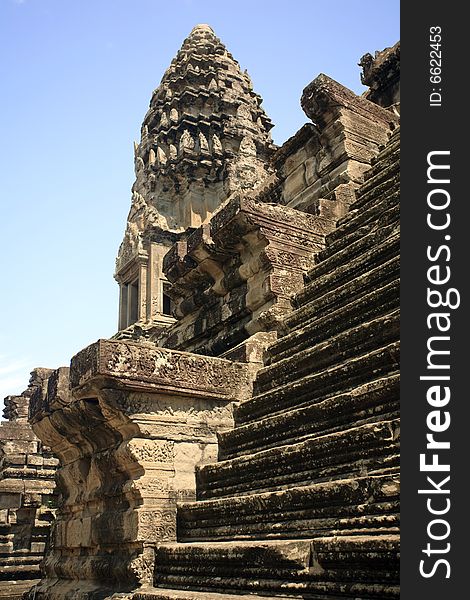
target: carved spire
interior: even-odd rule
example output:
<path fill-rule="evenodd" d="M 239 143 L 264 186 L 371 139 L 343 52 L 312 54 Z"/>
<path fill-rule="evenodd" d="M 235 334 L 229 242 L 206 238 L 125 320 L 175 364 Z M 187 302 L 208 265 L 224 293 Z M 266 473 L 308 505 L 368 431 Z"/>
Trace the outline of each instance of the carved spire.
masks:
<path fill-rule="evenodd" d="M 207 220 L 217 207 L 233 192 L 252 188 L 269 174 L 268 160 L 273 148 L 269 132 L 273 125 L 261 106 L 262 98 L 253 91 L 250 79 L 208 25 L 195 26 L 168 68 L 153 95 L 141 129 L 142 137 L 135 150 L 137 162 L 136 181 L 134 188 L 144 199 L 147 206 L 146 214 L 138 216 L 139 228 L 156 225 L 173 232 L 183 231 L 188 227 L 196 225 L 191 219 Z M 205 191 L 201 200 L 201 182 Z M 193 201 L 196 187 L 198 200 Z M 250 152 L 246 151 L 250 139 Z"/>
<path fill-rule="evenodd" d="M 130 261 L 138 255 L 141 262 L 145 259 L 146 246 L 151 243 L 166 244 L 170 236 L 178 236 L 191 227 L 197 227 L 208 221 L 219 205 L 235 192 L 253 189 L 271 174 L 270 157 L 275 148 L 269 134 L 272 124 L 261 105 L 263 99 L 253 91 L 251 80 L 208 25 L 197 25 L 184 41 L 181 48 L 162 77 L 161 83 L 151 96 L 150 107 L 142 123 L 140 143 L 135 147 L 135 167 L 136 177 L 125 237 L 118 254 L 116 276 L 120 282 L 127 281 Z"/>

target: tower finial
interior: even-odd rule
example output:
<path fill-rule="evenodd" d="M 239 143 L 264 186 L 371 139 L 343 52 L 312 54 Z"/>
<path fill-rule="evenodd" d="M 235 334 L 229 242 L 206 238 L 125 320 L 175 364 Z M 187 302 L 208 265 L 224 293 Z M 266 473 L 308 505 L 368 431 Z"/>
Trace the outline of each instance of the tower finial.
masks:
<path fill-rule="evenodd" d="M 199 32 L 205 31 L 209 32 L 213 34 L 215 33 L 213 29 L 207 24 L 198 24 L 194 26 L 191 32 L 192 33 L 196 32 L 197 31 L 201 31 Z"/>

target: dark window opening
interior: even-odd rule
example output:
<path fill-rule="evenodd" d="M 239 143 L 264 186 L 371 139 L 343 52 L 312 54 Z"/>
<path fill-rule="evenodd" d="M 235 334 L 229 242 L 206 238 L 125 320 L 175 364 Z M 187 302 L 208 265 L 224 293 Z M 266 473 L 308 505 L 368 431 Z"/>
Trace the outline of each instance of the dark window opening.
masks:
<path fill-rule="evenodd" d="M 130 304 L 129 321 L 129 325 L 136 322 L 138 319 L 138 280 L 130 284 Z"/>
<path fill-rule="evenodd" d="M 168 294 L 167 293 L 168 290 L 170 286 L 169 284 L 164 284 L 163 287 L 163 294 L 162 311 L 164 315 L 166 315 L 171 316 L 173 312 L 173 304 L 172 300 Z"/>

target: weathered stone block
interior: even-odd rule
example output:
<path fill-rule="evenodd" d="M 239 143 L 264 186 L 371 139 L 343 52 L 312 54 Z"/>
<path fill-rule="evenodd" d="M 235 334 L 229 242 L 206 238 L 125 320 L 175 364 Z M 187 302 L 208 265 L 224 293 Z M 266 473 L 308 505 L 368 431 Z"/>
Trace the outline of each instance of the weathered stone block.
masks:
<path fill-rule="evenodd" d="M 22 500 L 23 496 L 21 493 L 10 493 L 0 492 L 0 505 L 3 509 L 16 508 L 20 508 L 22 504 Z M 6 482 L 2 482 L 3 485 Z"/>
<path fill-rule="evenodd" d="M 33 427 L 43 440 L 48 440 L 60 460 L 58 475 L 62 500 L 53 534 L 52 550 L 46 561 L 48 577 L 79 578 L 98 588 L 106 586 L 103 573 L 128 587 L 148 579 L 152 563 L 146 550 L 163 541 L 174 541 L 176 537 L 176 500 L 189 501 L 195 499 L 195 466 L 215 460 L 217 453 L 217 433 L 232 426 L 232 403 L 244 400 L 251 394 L 254 373 L 251 365 L 164 349 L 148 343 L 100 340 L 73 357 L 70 370 L 70 392 L 64 400 L 67 384 L 48 386 L 47 393 L 37 397 L 31 415 Z M 109 551 L 113 552 L 113 560 L 100 567 L 96 556 Z M 58 373 L 66 377 L 66 370 Z"/>
<path fill-rule="evenodd" d="M 164 265 L 167 276 L 173 284 L 169 291 L 175 301 L 175 314 L 180 320 L 157 337 L 159 345 L 219 355 L 242 342 L 255 332 L 275 329 L 276 320 L 290 310 L 289 296 L 303 285 L 302 274 L 311 266 L 314 253 L 322 248 L 324 236 L 332 229 L 333 223 L 325 218 L 270 204 L 258 202 L 249 197 L 239 196 L 234 198 L 213 216 L 209 224 L 192 233 L 186 244 L 186 254 L 182 254 L 182 246 L 175 247 L 165 258 Z"/>
<path fill-rule="evenodd" d="M 325 198 L 333 201 L 345 199 L 336 198 L 335 191 L 338 186 L 347 185 L 350 189 L 352 195 L 362 181 L 364 172 L 370 167 L 371 161 L 377 154 L 381 146 L 387 142 L 389 134 L 398 121 L 396 115 L 361 97 L 356 96 L 353 92 L 326 76 L 320 74 L 304 91 L 301 104 L 304 110 L 317 127 L 305 126 L 278 151 L 274 159 L 277 170 L 283 202 L 293 207 L 327 217 L 344 214 L 344 208 L 335 208 L 323 213 L 320 199 Z M 355 199 L 350 194 L 348 204 Z"/>
<path fill-rule="evenodd" d="M 0 555 L 0 597 L 17 600 L 35 583 L 34 579 L 39 576 L 39 564 L 43 557 L 45 542 L 53 516 L 53 509 L 43 504 L 43 497 L 54 494 L 54 469 L 43 469 L 43 456 L 50 456 L 49 450 L 43 447 L 27 422 L 28 411 L 31 398 L 39 389 L 42 393 L 51 370 L 45 369 L 37 369 L 32 372 L 29 386 L 20 396 L 8 396 L 5 402 L 4 416 L 9 420 L 0 423 L 0 456 L 1 460 L 0 487 L 0 521 L 2 525 L 2 541 Z"/>
<path fill-rule="evenodd" d="M 123 387 L 127 386 L 143 390 L 158 386 L 158 390 L 168 392 L 176 390 L 180 396 L 182 389 L 187 394 L 195 396 L 222 398 L 229 400 L 247 396 L 252 388 L 244 366 L 226 361 L 198 356 L 157 347 L 153 344 L 143 345 L 130 342 L 126 343 L 118 341 L 101 340 L 74 356 L 71 363 L 71 384 L 75 394 L 85 395 L 96 380 L 105 383 L 107 377 L 113 378 Z"/>

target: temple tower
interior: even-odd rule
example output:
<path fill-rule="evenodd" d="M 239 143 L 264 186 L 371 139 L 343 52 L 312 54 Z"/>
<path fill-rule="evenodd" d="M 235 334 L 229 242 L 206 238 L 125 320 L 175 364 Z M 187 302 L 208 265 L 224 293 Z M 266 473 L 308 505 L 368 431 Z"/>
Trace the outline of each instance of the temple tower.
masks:
<path fill-rule="evenodd" d="M 262 98 L 253 91 L 251 80 L 246 71 L 242 72 L 239 65 L 208 25 L 197 25 L 186 39 L 164 75 L 158 88 L 153 92 L 149 109 L 142 123 L 140 144 L 135 143 L 135 182 L 132 188 L 132 200 L 125 233 L 117 258 L 115 277 L 120 286 L 119 319 L 119 337 L 131 337 L 137 324 L 139 328 L 154 331 L 172 322 L 170 297 L 165 294 L 166 281 L 162 268 L 163 257 L 173 244 L 210 219 L 216 209 L 235 192 L 252 189 L 270 174 L 269 158 L 275 148 L 269 134 L 272 124 L 261 106 Z"/>

